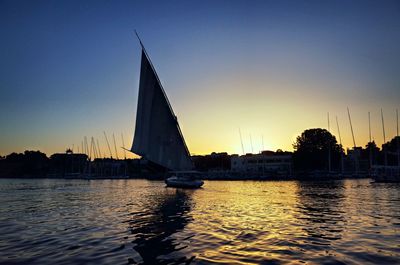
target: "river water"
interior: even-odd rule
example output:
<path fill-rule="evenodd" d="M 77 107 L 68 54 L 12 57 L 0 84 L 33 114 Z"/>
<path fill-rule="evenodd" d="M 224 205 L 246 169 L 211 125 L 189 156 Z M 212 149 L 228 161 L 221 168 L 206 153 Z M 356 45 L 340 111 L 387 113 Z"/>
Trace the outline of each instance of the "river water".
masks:
<path fill-rule="evenodd" d="M 349 180 L 326 182 L 268 181 L 206 181 L 202 190 L 180 190 L 165 187 L 164 182 L 141 180 L 72 180 L 50 179 L 0 179 L 0 264 L 217 264 L 400 264 L 400 184 L 371 184 L 369 180 Z"/>

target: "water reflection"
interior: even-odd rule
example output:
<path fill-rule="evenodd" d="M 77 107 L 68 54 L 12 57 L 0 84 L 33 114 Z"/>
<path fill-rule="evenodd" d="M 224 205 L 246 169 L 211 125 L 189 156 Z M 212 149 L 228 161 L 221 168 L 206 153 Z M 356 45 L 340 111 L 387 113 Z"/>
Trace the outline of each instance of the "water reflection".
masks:
<path fill-rule="evenodd" d="M 308 251 L 314 252 L 314 261 L 319 262 L 332 262 L 340 265 L 342 257 L 335 252 L 333 247 L 336 241 L 339 242 L 342 238 L 344 230 L 346 226 L 346 220 L 344 217 L 343 206 L 345 195 L 344 196 L 345 189 L 342 181 L 333 181 L 331 182 L 299 182 L 297 191 L 298 199 L 298 218 L 306 235 L 304 242 L 304 248 Z"/>
<path fill-rule="evenodd" d="M 285 181 L 267 182 L 245 181 L 207 181 L 204 189 L 193 191 L 166 189 L 163 182 L 139 180 L 98 180 L 94 181 L 38 180 L 0 180 L 0 264 L 124 264 L 128 263 L 151 264 L 302 264 L 400 264 L 400 203 L 400 185 L 370 184 L 370 180 L 350 180 L 330 182 L 307 182 Z"/>
<path fill-rule="evenodd" d="M 311 240 L 315 241 L 315 244 L 322 245 L 330 245 L 332 240 L 337 240 L 341 238 L 345 223 L 343 208 L 344 192 L 344 186 L 342 181 L 335 181 L 331 182 L 299 182 L 298 187 L 298 209 L 301 216 L 297 217 L 304 223 L 303 229 L 307 232 Z"/>
<path fill-rule="evenodd" d="M 196 191 L 190 191 L 166 188 L 163 192 L 152 197 L 148 205 L 146 212 L 138 213 L 133 213 L 129 225 L 130 231 L 134 238 L 132 242 L 134 250 L 140 255 L 141 261 L 134 257 L 129 259 L 129 263 L 152 264 L 175 264 L 182 263 L 189 264 L 195 257 L 185 253 L 184 249 L 187 248 L 187 243 L 191 236 L 185 236 L 185 238 L 180 238 L 176 234 L 184 229 L 185 227 L 192 219 L 189 213 L 192 206 L 191 194 Z"/>

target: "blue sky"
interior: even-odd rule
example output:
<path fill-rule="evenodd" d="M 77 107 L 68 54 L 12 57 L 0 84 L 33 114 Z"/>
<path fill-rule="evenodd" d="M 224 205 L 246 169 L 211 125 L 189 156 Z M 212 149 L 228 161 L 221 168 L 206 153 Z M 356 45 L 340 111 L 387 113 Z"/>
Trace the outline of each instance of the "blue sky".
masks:
<path fill-rule="evenodd" d="M 266 148 L 290 150 L 295 137 L 308 127 L 326 127 L 326 112 L 339 118 L 345 146 L 352 146 L 345 107 L 349 106 L 352 112 L 357 144 L 365 145 L 368 135 L 367 112 L 372 111 L 373 135 L 377 142 L 381 143 L 380 108 L 384 109 L 389 137 L 395 135 L 395 110 L 400 104 L 400 3 L 396 1 L 6 1 L 0 0 L 0 88 L 1 92 L 0 105 L 0 155 L 27 149 L 39 149 L 49 154 L 62 151 L 69 146 L 79 146 L 84 136 L 98 138 L 105 151 L 104 131 L 115 134 L 119 146 L 122 132 L 126 146 L 130 146 L 134 129 L 140 61 L 140 47 L 133 34 L 134 28 L 139 32 L 178 117 L 191 153 L 207 153 L 213 151 L 241 152 L 238 128 L 247 136 L 264 137 Z"/>

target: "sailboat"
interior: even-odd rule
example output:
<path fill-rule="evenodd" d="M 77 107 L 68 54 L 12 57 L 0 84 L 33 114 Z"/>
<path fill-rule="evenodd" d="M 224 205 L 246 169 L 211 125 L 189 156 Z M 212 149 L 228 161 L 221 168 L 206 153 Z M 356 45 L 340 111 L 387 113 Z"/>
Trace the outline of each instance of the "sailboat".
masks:
<path fill-rule="evenodd" d="M 190 188 L 198 188 L 202 186 L 204 182 L 197 178 L 198 173 L 192 169 L 195 169 L 182 133 L 176 116 L 169 101 L 152 63 L 137 33 L 136 33 L 142 49 L 139 88 L 139 92 L 137 108 L 135 129 L 133 143 L 130 151 L 140 156 L 145 159 L 163 167 L 173 175 L 165 180 L 167 186 L 171 187 Z"/>

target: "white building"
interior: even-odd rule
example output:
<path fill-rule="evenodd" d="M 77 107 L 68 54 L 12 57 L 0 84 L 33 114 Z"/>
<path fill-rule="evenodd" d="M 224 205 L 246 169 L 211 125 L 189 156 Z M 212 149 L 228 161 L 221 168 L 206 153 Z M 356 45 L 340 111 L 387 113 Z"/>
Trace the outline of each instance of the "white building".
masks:
<path fill-rule="evenodd" d="M 264 151 L 259 154 L 248 154 L 241 156 L 231 156 L 231 170 L 235 172 L 241 172 L 256 173 L 260 175 L 271 176 L 292 176 L 292 154 L 288 152 L 280 152 Z"/>

